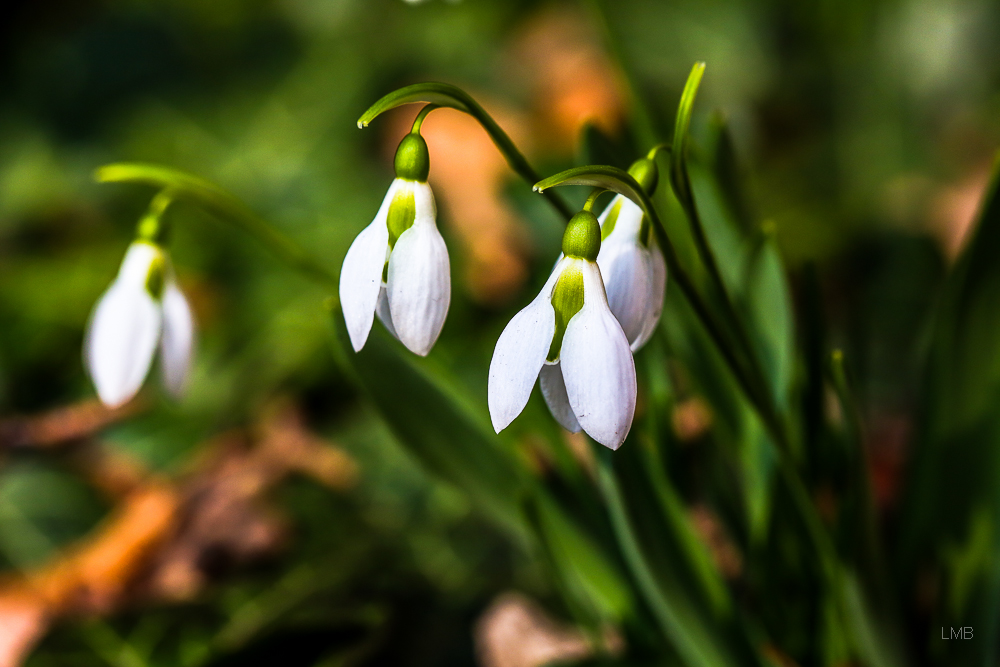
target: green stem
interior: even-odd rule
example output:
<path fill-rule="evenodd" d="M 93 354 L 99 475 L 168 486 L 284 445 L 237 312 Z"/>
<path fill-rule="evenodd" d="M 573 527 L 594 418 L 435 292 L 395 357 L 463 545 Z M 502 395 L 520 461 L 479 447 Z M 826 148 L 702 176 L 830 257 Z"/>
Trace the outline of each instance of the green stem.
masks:
<path fill-rule="evenodd" d="M 177 193 L 171 188 L 165 188 L 157 193 L 151 201 L 146 211 L 137 226 L 136 234 L 138 238 L 160 244 L 164 243 L 169 233 L 169 226 L 165 220 L 165 213 L 175 198 Z"/>
<path fill-rule="evenodd" d="M 254 237 L 281 260 L 298 271 L 336 291 L 339 283 L 338 277 L 330 271 L 293 241 L 276 230 L 233 195 L 206 180 L 182 171 L 156 165 L 139 163 L 118 163 L 100 167 L 94 175 L 99 182 L 135 182 L 149 184 L 169 191 L 172 199 L 186 199 L 199 205 L 214 215 L 235 225 Z"/>
<path fill-rule="evenodd" d="M 588 196 L 583 206 L 583 211 L 591 212 L 593 207 L 597 199 L 604 193 L 608 191 L 597 187 L 589 196 Z"/>
<path fill-rule="evenodd" d="M 438 82 L 428 82 L 404 87 L 386 95 L 370 107 L 358 120 L 358 128 L 364 128 L 376 117 L 387 110 L 411 103 L 424 102 L 461 111 L 473 117 L 482 126 L 514 172 L 531 185 L 538 182 L 541 178 L 507 134 L 485 110 L 467 93 L 454 85 Z M 546 200 L 568 221 L 574 213 L 568 205 L 555 193 L 546 193 Z"/>
<path fill-rule="evenodd" d="M 420 111 L 414 120 L 411 129 L 411 133 L 415 134 L 419 133 L 423 122 L 432 110 L 439 108 L 437 104 L 428 104 Z"/>

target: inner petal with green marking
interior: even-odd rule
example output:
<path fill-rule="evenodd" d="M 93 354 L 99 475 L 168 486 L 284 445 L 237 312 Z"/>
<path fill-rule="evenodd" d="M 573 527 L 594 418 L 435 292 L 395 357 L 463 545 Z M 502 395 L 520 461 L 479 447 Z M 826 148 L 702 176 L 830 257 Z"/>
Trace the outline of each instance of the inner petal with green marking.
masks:
<path fill-rule="evenodd" d="M 393 248 L 400 235 L 414 224 L 416 211 L 414 194 L 411 187 L 399 189 L 395 195 L 389 209 L 387 219 L 387 225 L 389 233 L 389 247 Z"/>
<path fill-rule="evenodd" d="M 608 238 L 609 235 L 613 232 L 622 207 L 623 200 L 618 197 L 614 203 L 605 220 L 602 227 L 601 234 L 602 241 Z"/>
<path fill-rule="evenodd" d="M 571 319 L 584 306 L 584 292 L 583 273 L 574 261 L 566 267 L 558 278 L 551 297 L 551 302 L 555 311 L 555 331 L 547 358 L 550 363 L 558 360 L 561 347 L 568 323 Z"/>
<path fill-rule="evenodd" d="M 165 278 L 166 266 L 163 256 L 158 254 L 153 259 L 150 264 L 147 274 L 145 286 L 146 291 L 157 301 L 161 299 L 165 283 Z"/>

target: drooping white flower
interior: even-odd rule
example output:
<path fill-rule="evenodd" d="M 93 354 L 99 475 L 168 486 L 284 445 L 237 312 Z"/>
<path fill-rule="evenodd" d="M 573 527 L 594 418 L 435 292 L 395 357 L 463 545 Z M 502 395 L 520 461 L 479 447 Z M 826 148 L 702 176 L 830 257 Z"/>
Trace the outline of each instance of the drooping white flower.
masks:
<path fill-rule="evenodd" d="M 168 255 L 162 247 L 150 241 L 138 240 L 130 245 L 115 280 L 98 301 L 91 315 L 84 346 L 85 363 L 102 402 L 111 407 L 122 405 L 136 394 L 147 375 L 156 351 L 159 346 L 164 385 L 171 394 L 179 396 L 184 388 L 191 360 L 194 341 L 194 327 L 190 307 L 177 285 Z"/>
<path fill-rule="evenodd" d="M 439 336 L 449 308 L 451 291 L 449 257 L 444 241 L 436 225 L 436 207 L 433 194 L 427 182 L 427 146 L 418 134 L 410 133 L 401 143 L 396 156 L 396 178 L 392 183 L 373 222 L 357 236 L 348 251 L 342 267 L 339 289 L 341 304 L 352 345 L 357 352 L 364 346 L 376 314 L 390 332 L 414 353 L 424 356 L 428 354 Z"/>
<path fill-rule="evenodd" d="M 665 261 L 649 223 L 644 217 L 642 209 L 628 198 L 618 194 L 599 217 L 602 230 L 602 244 L 597 260 L 603 276 L 610 308 L 620 323 L 630 343 L 632 351 L 637 351 L 648 341 L 657 326 L 663 307 L 667 273 Z"/>
<path fill-rule="evenodd" d="M 488 402 L 493 425 L 497 433 L 508 425 L 525 407 L 537 377 L 548 407 L 558 422 L 573 433 L 583 429 L 595 440 L 612 449 L 617 449 L 628 434 L 634 414 L 636 398 L 636 374 L 629 343 L 621 326 L 609 308 L 600 269 L 595 260 L 600 246 L 600 233 L 597 219 L 588 211 L 582 211 L 570 221 L 563 239 L 564 257 L 559 261 L 539 295 L 510 321 L 497 342 L 489 371 Z"/>

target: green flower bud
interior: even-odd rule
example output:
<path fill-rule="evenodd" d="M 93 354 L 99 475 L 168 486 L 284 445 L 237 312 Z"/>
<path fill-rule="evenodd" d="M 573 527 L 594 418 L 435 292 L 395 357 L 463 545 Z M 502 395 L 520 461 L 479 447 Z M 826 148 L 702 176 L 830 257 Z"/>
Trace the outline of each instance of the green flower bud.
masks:
<path fill-rule="evenodd" d="M 397 148 L 394 161 L 395 171 L 398 178 L 421 182 L 426 182 L 429 171 L 429 154 L 426 142 L 418 133 L 411 132 L 404 137 Z"/>
<path fill-rule="evenodd" d="M 596 216 L 588 211 L 580 211 L 571 218 L 565 230 L 562 245 L 562 251 L 568 257 L 575 257 L 595 262 L 601 247 L 601 228 Z"/>
<path fill-rule="evenodd" d="M 639 184 L 647 194 L 651 195 L 656 189 L 658 182 L 658 169 L 654 160 L 647 158 L 641 158 L 633 163 L 629 169 L 628 172 Z"/>

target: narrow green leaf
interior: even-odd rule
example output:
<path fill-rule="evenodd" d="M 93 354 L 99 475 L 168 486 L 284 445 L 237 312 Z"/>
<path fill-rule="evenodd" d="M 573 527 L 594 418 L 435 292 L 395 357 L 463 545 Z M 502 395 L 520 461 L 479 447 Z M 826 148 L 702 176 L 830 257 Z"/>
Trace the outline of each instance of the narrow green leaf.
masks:
<path fill-rule="evenodd" d="M 688 134 L 694 102 L 706 67 L 705 62 L 696 62 L 692 68 L 684 88 L 679 105 L 676 118 L 671 159 L 671 179 L 678 191 L 679 196 L 687 195 L 686 179 L 684 175 L 685 163 L 688 145 Z"/>
<path fill-rule="evenodd" d="M 615 532 L 616 539 L 641 595 L 653 613 L 665 638 L 675 649 L 688 667 L 721 667 L 734 664 L 711 626 L 702 621 L 697 611 L 680 591 L 668 591 L 663 588 L 655 575 L 648 557 L 644 552 L 629 515 L 621 487 L 611 464 L 611 451 L 603 450 L 598 453 L 597 477 L 599 486 Z"/>
<path fill-rule="evenodd" d="M 633 614 L 633 602 L 627 582 L 597 545 L 576 525 L 544 491 L 540 490 L 533 494 L 532 508 L 537 530 L 551 556 L 551 560 L 566 588 L 568 593 L 573 596 L 576 606 L 585 608 L 589 616 L 599 621 L 618 623 Z"/>

